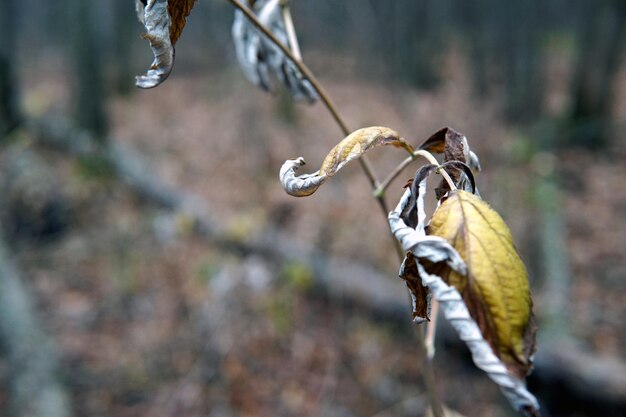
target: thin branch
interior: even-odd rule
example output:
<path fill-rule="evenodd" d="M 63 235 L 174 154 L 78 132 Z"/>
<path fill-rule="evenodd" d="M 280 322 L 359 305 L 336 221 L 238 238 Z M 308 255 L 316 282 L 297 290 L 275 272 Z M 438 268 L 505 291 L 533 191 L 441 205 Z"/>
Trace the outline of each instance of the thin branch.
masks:
<path fill-rule="evenodd" d="M 302 61 L 297 59 L 289 48 L 283 43 L 268 29 L 260 22 L 252 11 L 238 0 L 228 0 L 233 6 L 241 11 L 256 28 L 260 31 L 273 43 L 289 58 L 290 58 L 305 78 L 309 80 L 327 108 L 346 137 L 351 132 L 332 101 L 326 91 L 309 69 Z"/>
<path fill-rule="evenodd" d="M 256 17 L 252 11 L 238 0 L 228 0 L 233 6 L 241 11 L 258 30 L 259 30 L 281 50 L 288 58 L 290 58 L 303 75 L 311 84 L 345 136 L 348 136 L 351 132 L 344 120 L 339 113 L 336 107 L 327 92 L 307 66 L 286 46 L 271 33 Z M 424 353 L 424 379 L 427 389 L 434 417 L 443 417 L 443 408 L 437 396 L 434 381 L 434 372 L 432 367 L 432 363 Z M 377 195 L 376 192 L 380 187 L 380 183 L 377 177 L 374 169 L 366 155 L 363 155 L 359 160 L 360 166 L 367 177 L 374 192 L 374 196 L 378 203 L 386 220 L 389 210 L 383 195 Z M 397 240 L 393 238 L 394 245 L 400 261 L 404 258 L 404 251 Z M 425 349 L 423 334 L 419 341 L 422 349 Z M 417 333 L 421 334 L 421 328 Z M 451 189 L 455 188 L 453 183 Z"/>
<path fill-rule="evenodd" d="M 420 156 L 428 160 L 432 165 L 440 166 L 439 162 L 434 157 L 431 153 L 423 150 L 418 150 L 413 153 L 413 156 L 407 158 L 398 165 L 374 192 L 375 197 L 384 196 L 385 191 L 394 180 L 400 175 L 403 170 Z M 448 184 L 451 190 L 456 190 L 457 188 L 454 183 L 454 182 L 445 169 L 440 167 L 436 172 L 443 176 L 443 177 Z"/>
<path fill-rule="evenodd" d="M 283 0 L 281 3 L 282 15 L 285 22 L 286 31 L 293 54 L 297 61 L 302 61 L 302 57 L 294 26 L 289 4 L 289 0 Z"/>
<path fill-rule="evenodd" d="M 427 346 L 423 330 L 423 328 L 419 326 L 414 326 L 415 332 L 419 347 L 422 351 L 422 355 L 425 359 L 423 362 L 423 368 L 424 380 L 428 397 L 432 412 L 434 417 L 444 417 L 444 413 L 442 404 L 440 400 L 436 389 L 434 368 L 432 358 L 428 356 Z"/>
<path fill-rule="evenodd" d="M 433 298 L 432 302 L 430 316 L 431 314 L 431 320 L 428 324 L 425 341 L 426 353 L 429 360 L 433 360 L 435 353 L 435 342 L 437 322 L 438 315 L 439 309 L 439 302 Z"/>
<path fill-rule="evenodd" d="M 348 127 L 328 93 L 308 67 L 283 43 L 267 28 L 258 19 L 252 11 L 238 0 L 228 0 L 234 7 L 241 11 L 256 28 L 260 31 L 286 55 L 294 64 L 302 74 L 311 84 L 327 109 L 344 135 L 347 136 L 352 132 Z M 380 183 L 373 167 L 367 156 L 363 155 L 358 161 L 373 190 L 378 189 Z M 383 196 L 375 196 L 381 210 L 386 218 L 390 210 Z M 403 258 L 404 254 L 399 245 L 395 243 L 397 254 Z M 393 239 L 394 243 L 397 240 Z"/>
<path fill-rule="evenodd" d="M 293 61 L 294 64 L 302 74 L 309 81 L 320 97 L 321 100 L 345 136 L 349 135 L 351 132 L 346 123 L 339 113 L 336 107 L 327 92 L 307 66 L 293 54 L 291 50 L 285 45 L 269 30 L 261 23 L 250 9 L 242 4 L 239 0 L 228 0 L 232 5 L 241 11 L 258 30 L 259 30 L 289 58 Z M 370 183 L 374 189 L 378 187 L 379 183 L 373 168 L 367 157 L 363 156 L 359 160 L 362 168 L 367 176 Z M 379 201 L 385 212 L 385 217 L 389 211 L 384 201 Z"/>

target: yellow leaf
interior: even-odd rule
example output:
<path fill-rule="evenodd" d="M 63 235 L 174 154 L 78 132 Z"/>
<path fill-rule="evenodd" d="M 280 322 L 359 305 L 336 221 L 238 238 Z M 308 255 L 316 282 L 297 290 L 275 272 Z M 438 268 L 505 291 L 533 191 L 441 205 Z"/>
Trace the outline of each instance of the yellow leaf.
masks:
<path fill-rule="evenodd" d="M 320 169 L 320 174 L 328 176 L 332 176 L 350 161 L 358 158 L 370 149 L 376 146 L 383 145 L 390 145 L 406 149 L 409 153 L 413 153 L 413 148 L 394 130 L 384 127 L 370 127 L 357 130 L 349 135 L 336 145 L 328 154 L 324 160 Z"/>
<path fill-rule="evenodd" d="M 390 145 L 406 149 L 410 153 L 414 152 L 412 146 L 408 143 L 394 130 L 384 127 L 366 127 L 353 132 L 336 145 L 328 154 L 324 160 L 320 169 L 314 173 L 296 176 L 295 171 L 306 163 L 302 157 L 286 161 L 281 168 L 279 176 L 282 186 L 287 193 L 293 196 L 302 197 L 311 195 L 329 178 L 333 176 L 344 166 L 351 161 L 357 159 L 374 147 L 382 145 Z"/>
<path fill-rule="evenodd" d="M 532 366 L 531 356 L 534 351 L 535 328 L 532 318 L 532 304 L 526 270 L 513 243 L 510 231 L 501 217 L 485 202 L 473 194 L 458 190 L 450 193 L 433 215 L 427 231 L 429 235 L 439 236 L 447 240 L 457 251 L 466 263 L 468 271 L 465 277 L 449 269 L 442 270 L 436 264 L 429 267 L 438 274 L 450 285 L 454 286 L 462 296 L 471 316 L 477 323 L 495 353 L 513 374 L 523 379 Z"/>

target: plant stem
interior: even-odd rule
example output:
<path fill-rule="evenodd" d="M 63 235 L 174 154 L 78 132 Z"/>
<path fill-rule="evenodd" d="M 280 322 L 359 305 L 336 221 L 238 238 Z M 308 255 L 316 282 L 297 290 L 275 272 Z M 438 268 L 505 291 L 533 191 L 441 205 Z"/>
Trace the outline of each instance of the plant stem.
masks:
<path fill-rule="evenodd" d="M 282 0 L 281 3 L 282 15 L 285 22 L 286 31 L 288 36 L 290 46 L 294 56 L 300 62 L 302 58 L 299 46 L 290 10 L 289 0 Z"/>
<path fill-rule="evenodd" d="M 344 136 L 348 136 L 352 132 L 349 128 L 337 109 L 334 103 L 325 89 L 306 65 L 285 45 L 268 29 L 261 23 L 250 9 L 242 4 L 239 0 L 228 0 L 233 6 L 241 11 L 258 30 L 259 30 L 287 56 L 294 64 L 302 74 L 311 84 L 318 94 L 321 100 L 341 130 Z M 373 167 L 369 159 L 366 155 L 362 155 L 358 160 L 361 167 L 364 173 L 368 179 L 373 190 L 378 189 L 380 183 Z M 383 196 L 374 195 L 381 210 L 386 218 L 390 210 Z M 395 238 L 393 238 L 395 249 L 402 260 L 404 256 L 404 252 Z"/>
<path fill-rule="evenodd" d="M 228 0 L 231 4 L 242 12 L 256 28 L 260 31 L 286 55 L 294 64 L 302 74 L 311 84 L 341 130 L 344 136 L 348 136 L 351 132 L 344 120 L 339 113 L 336 107 L 327 92 L 314 75 L 304 63 L 294 55 L 290 49 L 285 45 L 257 19 L 253 12 L 247 7 L 241 4 L 240 0 Z M 375 190 L 379 184 L 374 170 L 366 155 L 363 155 L 359 160 L 361 166 L 372 186 Z M 381 206 L 384 210 L 385 218 L 389 211 L 384 200 L 377 198 Z"/>
<path fill-rule="evenodd" d="M 436 390 L 435 377 L 432 358 L 428 357 L 426 342 L 424 336 L 422 327 L 415 327 L 415 332 L 417 336 L 418 344 L 423 351 L 423 368 L 424 380 L 433 416 L 434 417 L 444 417 L 444 411 Z"/>
<path fill-rule="evenodd" d="M 241 11 L 256 28 L 260 31 L 290 59 L 302 74 L 311 84 L 327 109 L 344 135 L 348 136 L 351 132 L 326 90 L 300 58 L 285 45 L 266 27 L 258 20 L 253 12 L 238 0 L 228 0 L 235 8 Z M 434 417 L 444 417 L 443 409 L 436 392 L 435 379 L 432 363 L 425 351 L 423 363 L 424 381 L 426 386 L 432 411 Z M 373 190 L 373 194 L 379 205 L 386 220 L 389 210 L 383 194 L 376 194 L 381 185 L 373 167 L 366 155 L 362 155 L 358 160 L 363 171 L 367 177 Z M 424 337 L 421 327 L 415 330 L 418 335 L 418 343 L 422 350 L 426 350 Z M 393 240 L 400 260 L 404 259 L 404 251 L 394 236 Z M 448 176 L 447 180 L 451 182 L 451 189 L 456 189 Z M 414 153 L 421 155 L 422 150 Z M 412 155 L 409 162 L 416 158 Z M 443 171 L 444 178 L 448 175 Z"/>
<path fill-rule="evenodd" d="M 391 183 L 394 180 L 399 176 L 404 169 L 420 156 L 428 160 L 432 165 L 440 166 L 439 162 L 434 157 L 431 153 L 423 150 L 416 150 L 412 156 L 407 158 L 398 165 L 382 183 L 378 186 L 374 192 L 375 196 L 384 196 L 384 193 Z M 437 171 L 445 180 L 448 184 L 451 190 L 456 190 L 457 188 L 454 183 L 454 182 L 447 172 L 443 168 L 439 168 Z"/>
<path fill-rule="evenodd" d="M 426 332 L 425 342 L 426 354 L 429 361 L 433 359 L 435 354 L 435 341 L 437 321 L 439 309 L 439 302 L 433 298 L 431 302 L 431 320 L 428 324 Z"/>

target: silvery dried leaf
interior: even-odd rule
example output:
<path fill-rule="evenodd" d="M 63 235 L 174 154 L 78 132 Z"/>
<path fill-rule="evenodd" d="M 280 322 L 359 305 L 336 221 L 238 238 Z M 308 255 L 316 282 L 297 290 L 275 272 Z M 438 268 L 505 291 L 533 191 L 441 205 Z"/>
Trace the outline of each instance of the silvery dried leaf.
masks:
<path fill-rule="evenodd" d="M 272 91 L 274 87 L 272 80 L 272 76 L 286 87 L 294 99 L 304 99 L 311 103 L 315 102 L 319 97 L 311 84 L 300 72 L 292 60 L 288 57 L 272 42 L 268 39 L 251 23 L 241 11 L 237 10 L 235 14 L 232 33 L 235 44 L 236 55 L 241 67 L 249 81 L 266 91 Z M 268 28 L 277 39 L 292 51 L 298 51 L 297 39 L 293 36 L 291 41 L 286 26 L 292 22 L 286 22 L 281 11 L 281 0 L 260 0 L 253 3 L 252 10 L 256 15 L 261 23 Z"/>
<path fill-rule="evenodd" d="M 175 54 L 174 45 L 180 36 L 185 25 L 186 19 L 197 0 L 135 0 L 136 11 L 139 21 L 145 26 L 146 32 L 144 36 L 150 43 L 154 59 L 146 74 L 136 77 L 136 86 L 146 89 L 155 87 L 165 81 L 171 72 L 173 67 Z"/>
<path fill-rule="evenodd" d="M 417 221 L 414 227 L 408 226 L 402 218 L 406 208 L 416 187 L 406 190 L 395 210 L 389 214 L 389 224 L 394 235 L 402 245 L 407 254 L 400 271 L 400 277 L 406 281 L 412 297 L 414 310 L 413 314 L 415 322 L 422 322 L 428 320 L 430 296 L 437 300 L 444 315 L 471 351 L 474 363 L 487 374 L 498 385 L 513 407 L 528 417 L 535 417 L 539 415 L 539 405 L 536 399 L 526 388 L 524 380 L 514 373 L 497 354 L 470 313 L 463 297 L 456 287 L 447 283 L 442 277 L 433 271 L 452 271 L 460 277 L 467 277 L 470 272 L 469 267 L 457 251 L 447 240 L 437 236 L 426 235 L 424 204 L 427 174 L 415 176 L 421 180 L 417 185 L 419 192 L 414 203 L 417 213 Z"/>

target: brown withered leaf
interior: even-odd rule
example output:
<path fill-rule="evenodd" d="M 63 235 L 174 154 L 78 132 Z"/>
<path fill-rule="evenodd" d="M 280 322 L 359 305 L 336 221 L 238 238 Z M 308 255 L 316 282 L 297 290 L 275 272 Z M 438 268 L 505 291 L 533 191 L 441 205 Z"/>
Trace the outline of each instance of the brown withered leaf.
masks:
<path fill-rule="evenodd" d="M 430 298 L 429 289 L 423 285 L 418 269 L 415 257 L 411 252 L 408 252 L 404 261 L 400 269 L 400 276 L 405 282 L 410 292 L 413 304 L 413 312 L 412 314 L 414 322 L 420 323 L 426 321 L 430 321 Z"/>
<path fill-rule="evenodd" d="M 197 1 L 198 0 L 168 0 L 168 12 L 170 16 L 170 37 L 172 45 L 176 43 L 180 36 L 186 24 L 186 19 Z"/>
<path fill-rule="evenodd" d="M 522 380 L 532 368 L 532 356 L 534 352 L 536 327 L 532 317 L 532 304 L 526 270 L 513 243 L 510 232 L 503 220 L 490 206 L 478 197 L 468 192 L 459 190 L 451 192 L 434 213 L 427 230 L 428 234 L 446 239 L 457 251 L 466 263 L 468 271 L 465 277 L 442 266 L 428 265 L 427 270 L 442 277 L 446 283 L 456 288 L 462 296 L 472 317 L 480 328 L 483 335 L 496 355 L 506 366 L 511 373 Z"/>
<path fill-rule="evenodd" d="M 438 154 L 444 153 L 444 162 L 453 161 L 459 161 L 468 165 L 475 170 L 480 171 L 480 165 L 477 156 L 471 150 L 468 144 L 466 137 L 452 128 L 446 127 L 439 130 L 426 140 L 423 144 L 419 146 L 419 149 Z"/>
<path fill-rule="evenodd" d="M 425 179 L 434 171 L 436 170 L 437 166 L 432 164 L 421 166 L 416 173 L 414 178 L 410 180 L 404 188 L 409 188 L 411 192 L 408 201 L 401 214 L 402 220 L 409 226 L 414 229 L 417 228 L 419 222 L 417 205 L 419 200 L 424 197 L 420 193 L 420 186 Z"/>
<path fill-rule="evenodd" d="M 477 156 L 471 151 L 466 137 L 448 126 L 436 132 L 421 145 L 418 149 L 444 155 L 444 163 L 453 162 L 460 162 L 466 165 L 473 171 L 480 171 L 481 167 Z M 464 189 L 469 191 L 466 174 L 463 170 L 453 169 L 448 171 L 458 189 Z M 443 180 L 436 189 L 437 199 L 440 199 L 444 194 L 450 190 L 449 185 Z"/>

